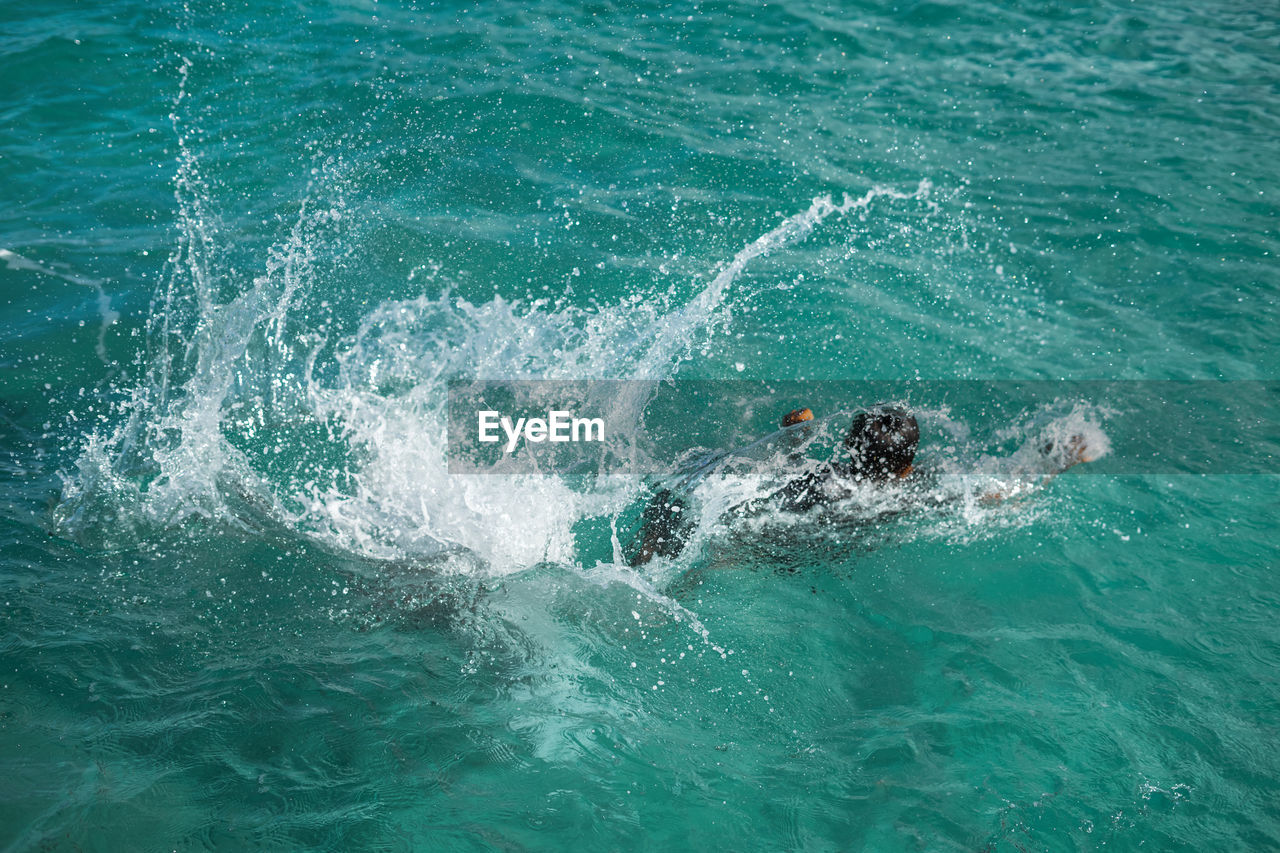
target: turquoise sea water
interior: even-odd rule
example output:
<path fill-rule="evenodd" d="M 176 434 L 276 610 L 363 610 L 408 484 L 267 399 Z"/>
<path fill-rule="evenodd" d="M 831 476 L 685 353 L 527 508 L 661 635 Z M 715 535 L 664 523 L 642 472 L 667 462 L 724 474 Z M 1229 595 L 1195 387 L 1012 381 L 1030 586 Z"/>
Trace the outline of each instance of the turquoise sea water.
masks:
<path fill-rule="evenodd" d="M 1273 380 L 1279 375 L 1280 13 L 1266 4 L 719 3 L 68 3 L 0 6 L 0 370 L 0 850 L 1267 850 L 1280 848 L 1280 587 L 1274 474 L 1107 473 L 1105 457 L 1003 506 L 964 501 L 869 528 L 778 518 L 727 524 L 714 508 L 760 492 L 761 480 L 729 471 L 700 485 L 703 522 L 686 554 L 632 571 L 617 556 L 646 496 L 640 477 L 462 476 L 447 469 L 444 388 L 455 378 L 795 380 Z M 1071 399 L 1018 421 L 924 406 L 921 461 L 952 472 L 963 495 L 986 488 L 999 465 L 1065 424 L 1119 455 L 1159 416 L 1112 399 Z M 757 435 L 783 413 L 748 401 L 677 414 L 654 408 L 648 426 L 713 450 Z M 789 401 L 830 417 L 871 402 L 850 397 Z M 1209 448 L 1244 436 L 1223 428 L 1187 440 Z"/>

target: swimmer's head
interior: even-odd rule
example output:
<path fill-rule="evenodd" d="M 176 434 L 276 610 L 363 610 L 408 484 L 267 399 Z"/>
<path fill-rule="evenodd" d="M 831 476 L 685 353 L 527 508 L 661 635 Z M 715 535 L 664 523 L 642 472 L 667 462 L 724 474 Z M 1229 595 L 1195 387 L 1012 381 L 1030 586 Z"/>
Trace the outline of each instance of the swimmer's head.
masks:
<path fill-rule="evenodd" d="M 892 406 L 877 406 L 856 416 L 844 442 L 851 454 L 852 474 L 856 479 L 885 480 L 905 476 L 910 473 L 919 439 L 919 430 L 916 418 L 903 408 Z"/>

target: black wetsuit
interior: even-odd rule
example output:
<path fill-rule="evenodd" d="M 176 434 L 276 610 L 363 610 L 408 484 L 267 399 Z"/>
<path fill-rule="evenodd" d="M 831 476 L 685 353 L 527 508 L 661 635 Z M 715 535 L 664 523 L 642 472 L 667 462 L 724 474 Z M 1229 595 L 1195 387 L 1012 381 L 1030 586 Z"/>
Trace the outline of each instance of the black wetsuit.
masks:
<path fill-rule="evenodd" d="M 783 511 L 802 513 L 822 504 L 840 500 L 840 484 L 857 482 L 866 478 L 867 469 L 851 461 L 829 461 L 790 481 L 768 497 L 751 500 L 730 509 L 729 515 L 741 517 L 752 515 L 774 502 Z M 668 487 L 657 492 L 645 508 L 638 543 L 629 561 L 632 566 L 644 564 L 655 556 L 675 557 L 681 552 L 693 528 L 694 518 L 683 495 Z M 910 475 L 909 485 L 921 505 L 940 502 L 950 503 L 959 499 L 960 495 L 938 496 L 934 490 L 937 485 L 937 470 L 916 471 Z M 879 512 L 875 517 L 876 522 L 902 515 L 907 509 L 899 508 Z M 1056 468 L 1043 472 L 1051 477 L 1075 464 L 1069 456 L 1067 461 L 1057 460 Z M 1039 449 L 1041 456 L 1049 458 L 1055 448 L 1055 442 L 1049 441 Z M 878 471 L 870 480 L 881 483 L 897 479 Z"/>
<path fill-rule="evenodd" d="M 695 523 L 686 498 L 667 487 L 656 492 L 646 506 L 642 516 L 642 526 L 629 558 L 630 565 L 637 566 L 648 562 L 654 557 L 675 558 L 683 549 Z M 792 512 L 806 512 L 819 504 L 834 499 L 830 485 L 839 478 L 851 476 L 852 465 L 828 462 L 788 483 L 770 496 L 746 502 L 729 510 L 731 515 L 744 516 L 757 512 L 767 504 L 775 501 L 782 510 Z"/>
<path fill-rule="evenodd" d="M 851 466 L 845 463 L 828 462 L 816 469 L 791 481 L 764 501 L 778 500 L 781 509 L 793 512 L 806 512 L 818 504 L 832 499 L 830 485 L 838 478 L 843 479 L 852 476 Z M 742 505 L 741 510 L 749 512 L 758 509 L 762 502 L 755 501 Z"/>

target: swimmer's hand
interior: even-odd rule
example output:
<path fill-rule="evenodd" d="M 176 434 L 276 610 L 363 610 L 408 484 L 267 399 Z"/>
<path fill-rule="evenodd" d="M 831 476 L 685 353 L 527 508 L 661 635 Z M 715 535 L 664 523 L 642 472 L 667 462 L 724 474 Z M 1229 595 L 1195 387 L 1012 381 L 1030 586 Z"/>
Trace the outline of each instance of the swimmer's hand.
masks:
<path fill-rule="evenodd" d="M 1066 441 L 1061 456 L 1053 461 L 1057 464 L 1056 469 L 1045 475 L 1040 485 L 1045 485 L 1055 476 L 1079 464 L 1094 461 L 1097 457 L 1096 453 L 1090 449 L 1083 435 L 1075 434 Z M 978 498 L 980 502 L 986 504 L 1000 503 L 1021 494 L 1034 489 L 1034 485 L 1016 485 L 1012 487 L 1004 487 L 987 491 Z M 1040 454 L 1045 457 L 1050 457 L 1054 452 L 1056 442 L 1049 440 L 1040 449 Z"/>
<path fill-rule="evenodd" d="M 1066 441 L 1062 457 L 1059 461 L 1062 466 L 1054 473 L 1060 473 L 1078 464 L 1094 461 L 1098 456 L 1089 448 L 1083 434 L 1074 434 Z M 1041 454 L 1047 457 L 1054 451 L 1055 443 L 1051 440 L 1041 448 Z"/>

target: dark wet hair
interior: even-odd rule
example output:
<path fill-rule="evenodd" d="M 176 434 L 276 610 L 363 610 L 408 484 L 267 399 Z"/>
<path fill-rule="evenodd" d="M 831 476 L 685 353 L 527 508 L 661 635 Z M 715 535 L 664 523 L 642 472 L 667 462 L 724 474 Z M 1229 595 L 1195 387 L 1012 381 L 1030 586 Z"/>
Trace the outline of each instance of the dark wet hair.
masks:
<path fill-rule="evenodd" d="M 919 439 L 919 430 L 916 418 L 903 408 L 892 406 L 877 406 L 856 416 L 844 441 L 851 454 L 852 476 L 861 479 L 883 480 L 898 475 L 912 464 Z"/>

